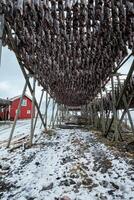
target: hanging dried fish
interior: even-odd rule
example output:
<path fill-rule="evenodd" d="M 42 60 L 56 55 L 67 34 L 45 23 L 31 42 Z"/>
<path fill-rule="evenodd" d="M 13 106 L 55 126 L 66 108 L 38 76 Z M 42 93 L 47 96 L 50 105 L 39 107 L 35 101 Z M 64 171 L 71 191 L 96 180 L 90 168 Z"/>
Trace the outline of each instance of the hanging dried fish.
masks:
<path fill-rule="evenodd" d="M 5 18 L 5 22 L 8 24 L 9 28 L 15 35 L 12 39 L 16 46 L 19 57 L 27 69 L 33 73 L 35 73 L 39 83 L 51 94 L 55 97 L 58 102 L 68 105 L 78 106 L 94 99 L 97 94 L 100 90 L 100 85 L 104 83 L 118 64 L 127 54 L 127 48 L 134 50 L 134 0 L 57 0 L 59 1 L 51 0 L 0 0 L 0 9 Z M 3 44 L 14 50 L 11 44 L 11 41 L 7 32 L 3 35 Z M 107 109 L 109 105 L 108 102 L 109 96 L 103 101 Z M 128 88 L 129 91 L 133 89 L 133 79 Z"/>

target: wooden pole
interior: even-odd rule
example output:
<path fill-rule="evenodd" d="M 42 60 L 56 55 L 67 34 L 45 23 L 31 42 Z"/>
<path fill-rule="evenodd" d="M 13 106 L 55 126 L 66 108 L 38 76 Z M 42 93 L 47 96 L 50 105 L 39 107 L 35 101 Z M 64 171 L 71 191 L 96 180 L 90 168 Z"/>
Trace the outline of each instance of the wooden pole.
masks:
<path fill-rule="evenodd" d="M 39 109 L 40 109 L 42 102 L 42 101 L 44 94 L 44 90 L 42 90 L 42 91 L 39 104 Z M 37 112 L 34 125 L 34 131 L 36 126 L 39 113 Z"/>
<path fill-rule="evenodd" d="M 9 148 L 13 135 L 17 121 L 19 116 L 22 103 L 24 95 L 25 95 L 25 92 L 27 87 L 27 83 L 26 82 L 21 96 L 19 104 L 17 110 L 13 125 L 11 130 L 8 142 L 7 147 L 8 148 Z"/>
<path fill-rule="evenodd" d="M 34 133 L 34 122 L 35 108 L 35 95 L 36 81 L 35 77 L 33 77 L 33 86 L 32 99 L 32 103 L 31 118 L 31 124 L 30 139 L 30 146 L 32 146 L 33 139 Z"/>
<path fill-rule="evenodd" d="M 54 98 L 53 100 L 52 113 L 50 124 L 50 128 L 52 124 L 52 129 L 53 127 L 54 115 L 55 105 Z"/>
<path fill-rule="evenodd" d="M 48 93 L 46 91 L 46 105 L 45 114 L 45 118 L 46 130 L 47 132 L 48 119 Z"/>
<path fill-rule="evenodd" d="M 104 108 L 103 99 L 102 92 L 102 88 L 100 93 L 101 97 L 101 121 L 102 127 L 103 135 L 105 135 L 105 121 Z"/>
<path fill-rule="evenodd" d="M 114 126 L 114 135 L 113 140 L 118 141 L 119 140 L 119 136 L 118 123 L 117 111 L 116 106 L 116 98 L 115 93 L 114 80 L 114 76 L 111 77 L 112 92 L 112 96 L 113 108 L 112 107 L 113 111 L 113 114 L 114 120 L 113 120 L 115 128 Z"/>
<path fill-rule="evenodd" d="M 57 104 L 57 118 L 56 116 L 57 120 L 57 125 L 59 125 L 59 104 Z"/>
<path fill-rule="evenodd" d="M 58 116 L 58 106 L 57 108 L 54 119 L 53 126 L 54 128 L 56 120 Z"/>
<path fill-rule="evenodd" d="M 44 118 L 43 120 L 47 121 L 45 120 L 48 108 L 50 103 L 51 98 L 50 96 L 47 102 L 47 105 L 45 105 L 45 109 Z M 41 122 L 40 129 L 42 128 L 42 124 Z M 47 109 L 46 110 L 46 108 L 47 108 Z"/>
<path fill-rule="evenodd" d="M 0 64 L 1 66 L 1 61 L 2 47 L 2 40 L 4 27 L 4 15 L 0 13 Z"/>
<path fill-rule="evenodd" d="M 56 104 L 54 100 L 53 101 L 53 106 L 52 119 L 52 128 L 54 128 L 54 113 Z"/>

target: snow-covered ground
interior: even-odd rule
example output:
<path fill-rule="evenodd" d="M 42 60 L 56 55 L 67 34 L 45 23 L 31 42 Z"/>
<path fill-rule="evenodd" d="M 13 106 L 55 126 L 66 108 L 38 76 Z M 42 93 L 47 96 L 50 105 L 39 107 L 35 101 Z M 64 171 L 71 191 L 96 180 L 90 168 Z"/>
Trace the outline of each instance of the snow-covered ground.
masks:
<path fill-rule="evenodd" d="M 24 135 L 29 135 L 30 133 L 30 129 L 31 123 L 30 125 L 31 120 L 29 119 L 27 120 L 18 120 L 14 131 L 13 137 L 21 135 L 26 136 Z M 0 142 L 8 139 L 10 134 L 13 122 L 7 122 L 7 124 L 3 125 L 0 126 Z M 35 130 L 35 134 L 39 134 L 37 133 L 41 132 L 40 125 L 41 127 L 41 122 L 39 118 L 37 121 L 36 129 Z"/>
<path fill-rule="evenodd" d="M 134 161 L 127 158 L 121 157 L 119 152 L 115 152 L 109 149 L 105 145 L 98 142 L 96 137 L 89 131 L 77 129 L 69 130 L 61 130 L 57 130 L 49 135 L 47 134 L 42 135 L 36 146 L 35 144 L 32 148 L 26 149 L 23 147 L 11 152 L 3 148 L 0 149 L 0 165 L 1 169 L 0 188 L 0 199 L 5 200 L 60 200 L 62 196 L 66 196 L 72 200 L 114 200 L 125 200 L 134 199 Z"/>

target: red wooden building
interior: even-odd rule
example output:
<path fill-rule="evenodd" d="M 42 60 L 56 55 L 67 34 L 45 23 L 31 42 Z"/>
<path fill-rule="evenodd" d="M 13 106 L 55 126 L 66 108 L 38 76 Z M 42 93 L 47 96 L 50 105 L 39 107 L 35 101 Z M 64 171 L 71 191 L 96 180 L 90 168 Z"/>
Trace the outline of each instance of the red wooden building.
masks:
<path fill-rule="evenodd" d="M 17 110 L 20 100 L 21 96 L 17 96 L 15 97 L 11 99 L 10 98 L 11 104 L 12 105 L 7 106 L 9 107 L 3 108 L 0 112 L 0 116 L 1 120 L 6 120 L 1 116 L 6 116 L 2 114 L 7 113 L 8 113 L 7 119 L 10 120 L 14 120 Z M 29 96 L 25 95 L 23 99 L 19 115 L 18 119 L 27 119 L 31 118 L 32 108 L 32 100 Z M 34 114 L 35 116 L 35 111 Z"/>

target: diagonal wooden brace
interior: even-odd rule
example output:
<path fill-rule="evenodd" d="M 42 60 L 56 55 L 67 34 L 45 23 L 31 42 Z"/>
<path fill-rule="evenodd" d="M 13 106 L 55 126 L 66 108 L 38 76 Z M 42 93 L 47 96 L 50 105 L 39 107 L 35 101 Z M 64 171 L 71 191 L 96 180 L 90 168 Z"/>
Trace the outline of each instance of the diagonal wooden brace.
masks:
<path fill-rule="evenodd" d="M 25 92 L 27 87 L 27 83 L 26 82 L 22 93 L 22 95 L 18 106 L 16 115 L 14 121 L 10 134 L 7 146 L 7 148 L 9 148 L 13 135 L 15 128 L 19 115 L 22 103 L 24 95 L 25 95 Z"/>

